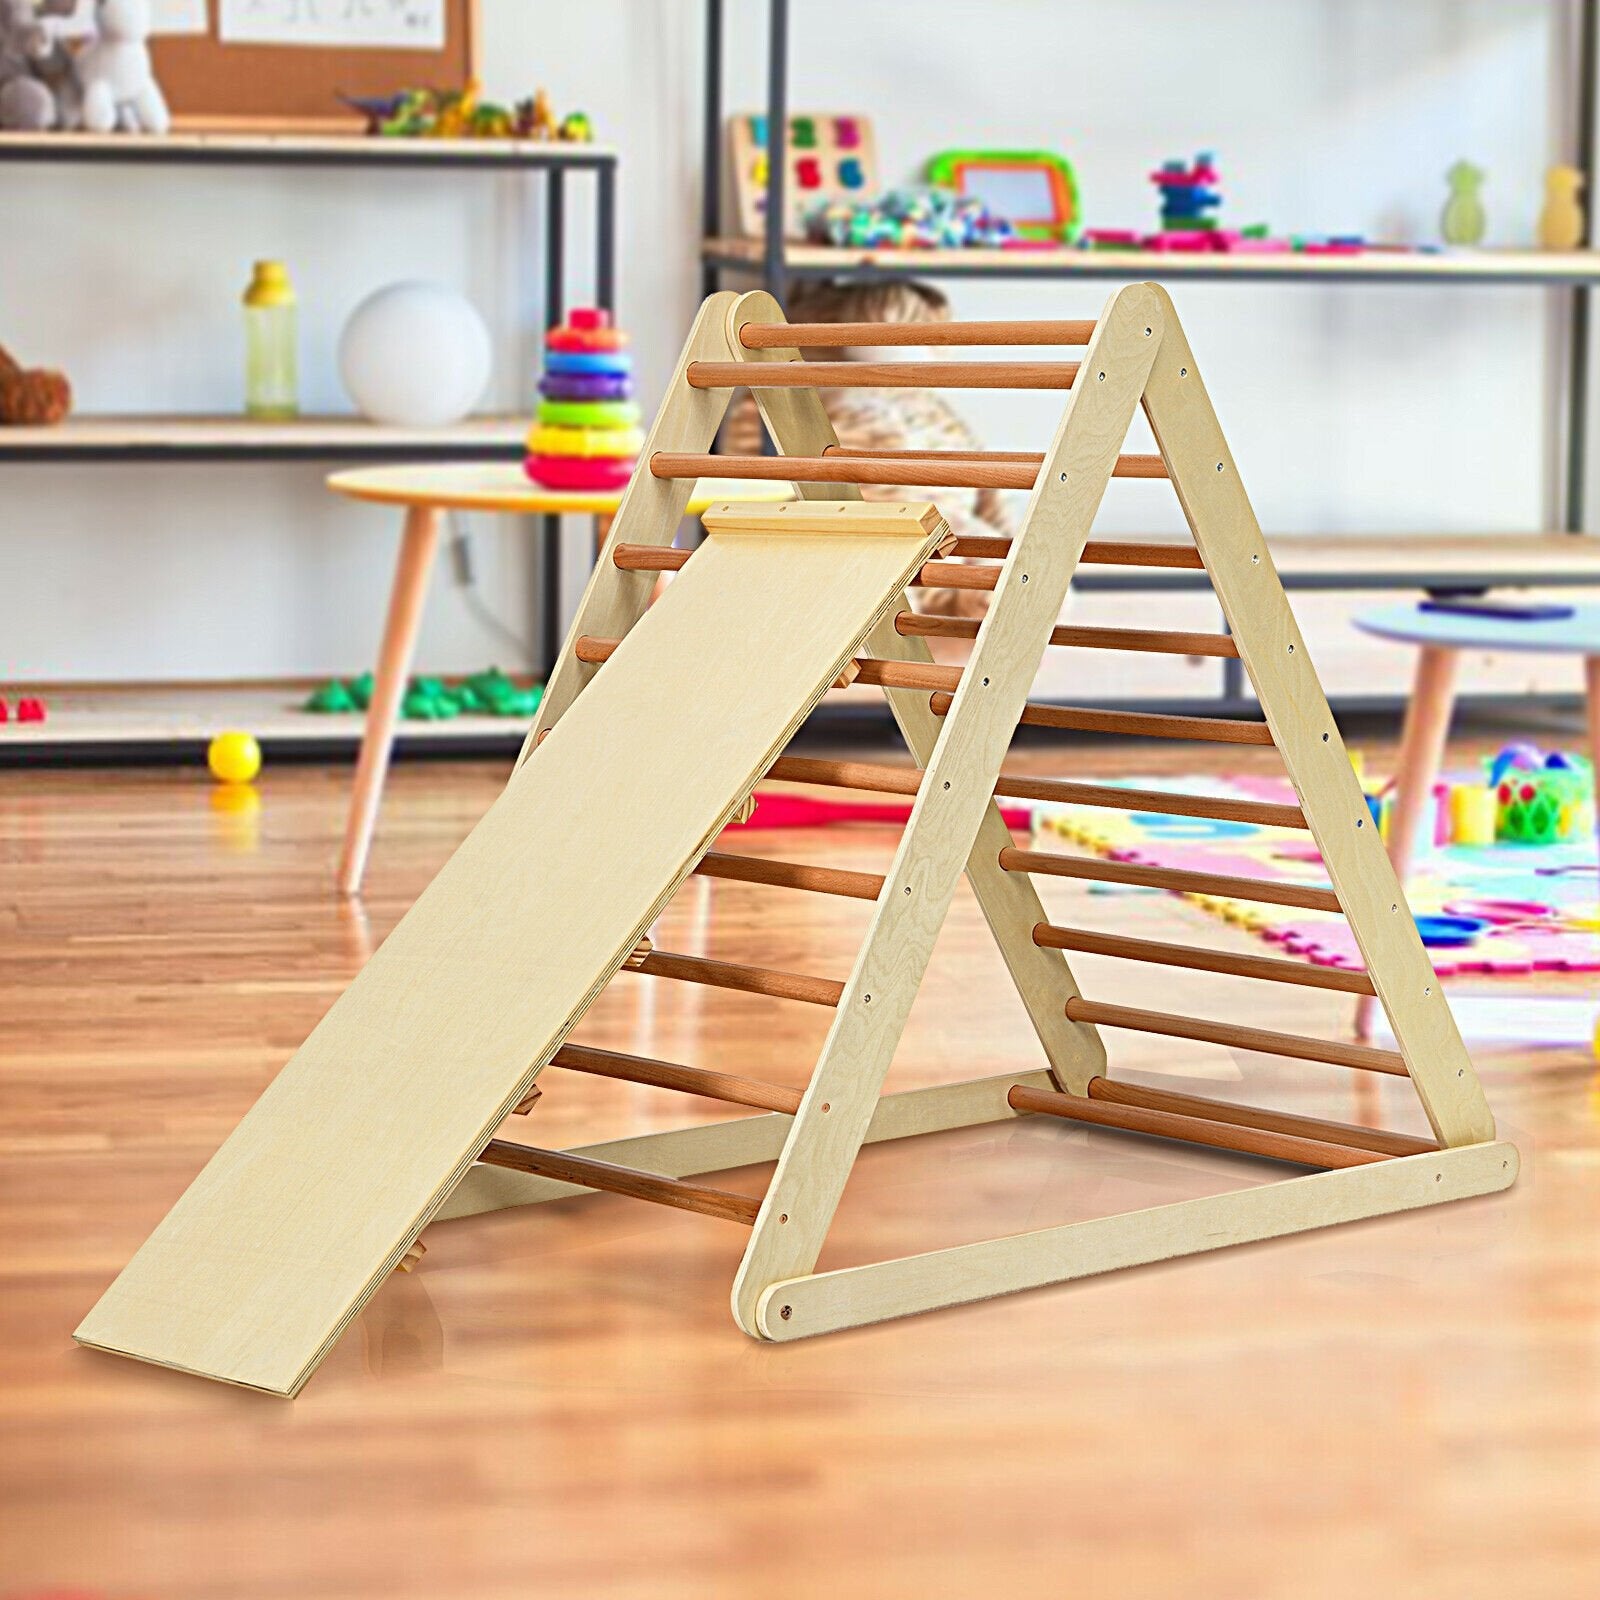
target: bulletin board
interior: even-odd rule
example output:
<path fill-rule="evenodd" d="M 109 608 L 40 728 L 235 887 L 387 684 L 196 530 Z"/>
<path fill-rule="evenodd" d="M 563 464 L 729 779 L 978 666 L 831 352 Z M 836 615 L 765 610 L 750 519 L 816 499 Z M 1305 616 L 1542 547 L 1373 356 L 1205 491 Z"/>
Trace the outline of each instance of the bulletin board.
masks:
<path fill-rule="evenodd" d="M 339 94 L 377 98 L 413 86 L 460 90 L 477 75 L 479 38 L 478 0 L 209 0 L 194 0 L 206 9 L 204 31 L 157 34 L 150 39 L 155 69 L 177 126 L 187 129 L 274 132 L 334 132 L 359 130 L 363 120 L 340 101 Z M 435 19 L 419 45 L 368 44 L 361 38 L 362 25 L 387 41 L 407 20 Z"/>

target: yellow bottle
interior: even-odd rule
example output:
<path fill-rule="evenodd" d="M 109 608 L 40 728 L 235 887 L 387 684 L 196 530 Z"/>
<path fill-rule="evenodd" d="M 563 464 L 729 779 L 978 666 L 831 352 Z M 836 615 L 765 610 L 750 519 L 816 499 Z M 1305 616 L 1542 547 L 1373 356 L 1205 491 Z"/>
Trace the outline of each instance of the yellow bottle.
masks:
<path fill-rule="evenodd" d="M 263 259 L 254 263 L 253 276 L 243 296 L 246 330 L 246 412 L 251 416 L 270 419 L 294 417 L 298 411 L 297 298 L 284 263 Z"/>

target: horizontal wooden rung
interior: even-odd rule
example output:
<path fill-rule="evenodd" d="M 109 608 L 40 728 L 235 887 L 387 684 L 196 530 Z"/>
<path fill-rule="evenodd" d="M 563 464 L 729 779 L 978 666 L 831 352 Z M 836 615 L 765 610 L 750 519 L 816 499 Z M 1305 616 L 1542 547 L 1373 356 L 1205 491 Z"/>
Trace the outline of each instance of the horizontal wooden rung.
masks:
<path fill-rule="evenodd" d="M 739 1076 L 570 1043 L 562 1046 L 551 1060 L 550 1066 L 602 1077 L 691 1094 L 729 1103 L 793 1115 L 801 1101 L 801 1091 Z"/>
<path fill-rule="evenodd" d="M 1049 643 L 1054 646 L 1205 657 L 1238 658 L 1237 642 L 1229 634 L 1061 625 L 1053 629 Z M 896 631 L 905 636 L 932 637 L 973 640 L 977 635 L 982 619 L 931 616 L 903 610 L 895 618 Z M 957 540 L 957 554 L 964 541 Z"/>
<path fill-rule="evenodd" d="M 898 457 L 890 454 L 832 453 L 816 456 L 721 455 L 657 452 L 650 457 L 651 474 L 661 479 L 698 479 L 704 477 L 766 481 L 1031 490 L 1034 486 L 1044 457 L 1033 458 L 1033 463 L 989 460 L 973 455 L 952 452 Z M 1121 455 L 1112 474 L 1121 478 L 1165 478 L 1167 471 L 1160 455 Z"/>
<path fill-rule="evenodd" d="M 1064 390 L 1071 388 L 1081 365 L 1076 362 L 928 362 L 780 361 L 689 362 L 685 375 L 689 386 L 696 389 L 801 387 L 806 388 L 930 388 Z"/>
<path fill-rule="evenodd" d="M 1400 1053 L 1341 1041 L 1325 1041 L 1282 1032 L 1091 1001 L 1076 997 L 1068 999 L 1065 1010 L 1069 1020 L 1203 1042 L 1401 1076 L 1409 1075 Z"/>
<path fill-rule="evenodd" d="M 1291 960 L 1224 951 L 1042 923 L 1033 927 L 1032 940 L 1038 946 L 1233 976 L 1239 976 L 1368 996 L 1376 994 L 1370 976 L 1363 971 L 1327 967 Z"/>
<path fill-rule="evenodd" d="M 586 1188 L 603 1191 L 752 1225 L 761 1205 L 756 1198 L 670 1178 L 567 1153 L 536 1148 L 498 1139 L 490 1141 L 478 1158 L 480 1162 Z"/>
<path fill-rule="evenodd" d="M 1146 866 L 1141 864 L 1009 848 L 1001 849 L 998 860 L 1003 870 L 1168 890 L 1189 895 L 1213 896 L 1337 913 L 1342 909 L 1333 889 L 1182 869 Z"/>
<path fill-rule="evenodd" d="M 1178 815 L 1300 829 L 1308 826 L 1299 806 L 1232 798 L 1185 795 L 1003 773 L 993 789 L 997 797 L 1086 805 L 1099 808 Z M 778 759 L 768 772 L 771 779 L 904 795 L 916 795 L 922 775 L 919 769 L 880 764 L 785 756 Z"/>
<path fill-rule="evenodd" d="M 881 893 L 884 881 L 883 875 L 709 851 L 697 865 L 694 871 L 700 875 L 727 880 L 755 883 L 871 901 L 875 901 Z"/>
<path fill-rule="evenodd" d="M 1431 1139 L 1187 1094 L 1100 1076 L 1089 1081 L 1089 1097 L 1249 1127 L 1287 1133 L 1331 1143 L 1350 1145 L 1393 1157 L 1437 1152 L 1439 1145 Z"/>
<path fill-rule="evenodd" d="M 852 322 L 832 323 L 745 323 L 739 330 L 740 345 L 749 349 L 793 348 L 914 347 L 1008 345 L 1086 345 L 1094 335 L 1095 320 L 980 320 L 903 323 Z"/>
<path fill-rule="evenodd" d="M 1264 722 L 1216 717 L 1127 712 L 1099 709 L 1041 705 L 1029 702 L 1019 717 L 1021 725 L 1139 737 L 1165 738 L 1269 747 L 1274 743 L 1269 727 Z M 947 692 L 933 694 L 931 708 L 936 716 L 946 716 L 954 698 Z"/>
<path fill-rule="evenodd" d="M 630 969 L 639 973 L 825 1006 L 837 1006 L 843 991 L 843 982 L 760 967 L 730 963 L 656 950 L 652 950 Z"/>
<path fill-rule="evenodd" d="M 1079 564 L 1123 565 L 1178 570 L 1204 570 L 1197 549 L 1160 543 L 1108 542 L 1092 541 L 1086 544 Z M 925 563 L 914 583 L 924 586 L 992 590 L 996 587 L 1002 568 L 969 566 L 950 560 L 933 560 Z M 669 546 L 621 543 L 614 548 L 613 561 L 621 571 L 678 571 L 686 564 L 693 552 Z M 963 547 L 973 541 L 957 539 L 955 554 L 963 554 Z M 1009 541 L 997 541 L 1009 548 Z"/>
<path fill-rule="evenodd" d="M 1157 1136 L 1330 1170 L 1380 1162 L 1390 1158 L 1379 1152 L 1276 1131 L 1242 1126 L 1178 1113 L 1035 1089 L 1019 1085 L 1008 1091 L 1008 1102 L 1015 1110 L 1049 1115 L 1146 1135 Z"/>

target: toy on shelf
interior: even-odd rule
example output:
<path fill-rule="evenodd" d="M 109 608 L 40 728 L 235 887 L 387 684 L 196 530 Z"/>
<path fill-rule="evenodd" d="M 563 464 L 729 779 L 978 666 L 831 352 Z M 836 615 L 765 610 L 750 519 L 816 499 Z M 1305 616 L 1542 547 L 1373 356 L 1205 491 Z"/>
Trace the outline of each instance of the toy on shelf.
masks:
<path fill-rule="evenodd" d="M 792 238 L 805 236 L 807 215 L 823 203 L 860 201 L 878 192 L 879 180 L 872 123 L 868 117 L 850 114 L 797 113 L 789 116 L 785 176 L 785 234 Z M 763 233 L 767 175 L 767 117 L 759 114 L 739 114 L 728 119 L 735 204 L 740 232 L 751 237 Z"/>
<path fill-rule="evenodd" d="M 1585 212 L 1579 196 L 1585 184 L 1585 176 L 1579 168 L 1566 165 L 1555 165 L 1548 169 L 1545 180 L 1545 198 L 1537 224 L 1538 242 L 1542 249 L 1553 251 L 1572 251 L 1583 247 L 1587 230 Z"/>
<path fill-rule="evenodd" d="M 492 347 L 487 326 L 472 302 L 455 288 L 427 281 L 400 281 L 373 292 L 350 313 L 339 338 L 337 357 L 342 384 L 362 414 L 373 421 L 402 427 L 433 428 L 451 426 L 469 415 L 481 399 L 492 372 Z"/>
<path fill-rule="evenodd" d="M 258 775 L 262 764 L 262 754 L 258 741 L 250 733 L 230 730 L 216 735 L 210 742 L 207 753 L 207 762 L 210 772 L 218 782 L 226 784 L 248 784 Z"/>
<path fill-rule="evenodd" d="M 994 214 L 1007 220 L 1019 238 L 1065 244 L 1076 238 L 1081 223 L 1081 202 L 1075 171 L 1066 159 L 1050 152 L 1028 151 L 954 151 L 937 154 L 928 165 L 929 182 L 980 202 Z"/>
<path fill-rule="evenodd" d="M 54 80 L 64 61 L 70 78 L 70 63 L 63 48 L 46 27 L 44 18 L 68 16 L 74 8 L 73 0 L 0 0 L 0 131 L 41 132 L 57 126 L 63 119 Z"/>
<path fill-rule="evenodd" d="M 481 99 L 479 85 L 474 79 L 463 89 L 410 88 L 382 97 L 339 96 L 343 102 L 366 117 L 368 135 L 393 138 L 510 139 L 587 143 L 593 139 L 591 120 L 584 112 L 573 112 L 558 120 L 544 88 L 509 107 Z"/>
<path fill-rule="evenodd" d="M 1488 765 L 1488 787 L 1497 800 L 1496 839 L 1501 842 L 1542 845 L 1585 838 L 1594 831 L 1595 803 L 1593 766 L 1582 758 L 1560 752 L 1544 753 L 1532 744 L 1514 744 L 1503 749 Z"/>
<path fill-rule="evenodd" d="M 1450 192 L 1441 217 L 1441 235 L 1446 243 L 1458 246 L 1473 246 L 1482 242 L 1486 229 L 1486 214 L 1479 191 L 1487 176 L 1484 170 L 1465 160 L 1458 160 L 1447 170 L 1446 177 Z"/>
<path fill-rule="evenodd" d="M 71 385 L 65 374 L 56 369 L 26 369 L 0 345 L 0 425 L 17 426 L 48 426 L 60 424 L 70 415 L 72 400 Z"/>
<path fill-rule="evenodd" d="M 18 697 L 16 704 L 15 717 L 16 723 L 41 723 L 47 720 L 46 704 L 41 698 L 32 696 Z M 11 713 L 5 701 L 0 698 L 0 725 L 11 720 Z"/>
<path fill-rule="evenodd" d="M 1150 181 L 1156 185 L 1160 196 L 1160 219 L 1163 232 L 1213 231 L 1218 225 L 1217 213 L 1221 205 L 1220 179 L 1215 167 L 1212 152 L 1201 152 L 1190 164 L 1176 159 L 1166 160 L 1158 170 L 1150 174 Z"/>
<path fill-rule="evenodd" d="M 155 75 L 148 41 L 152 27 L 149 0 L 97 0 L 94 10 L 94 35 L 75 57 L 75 69 L 81 97 L 82 126 L 96 135 L 123 132 L 165 135 L 170 130 L 171 116 Z"/>
<path fill-rule="evenodd" d="M 417 676 L 410 679 L 402 704 L 402 715 L 410 720 L 447 721 L 465 714 L 527 719 L 536 712 L 544 690 L 542 684 L 521 685 L 496 666 L 450 684 L 435 676 Z M 330 715 L 360 713 L 368 710 L 375 685 L 372 672 L 347 681 L 332 678 L 312 692 L 300 708 L 307 713 Z"/>
<path fill-rule="evenodd" d="M 565 324 L 546 332 L 546 372 L 540 383 L 541 400 L 527 439 L 526 474 L 531 480 L 551 489 L 605 492 L 626 486 L 643 442 L 639 410 L 632 400 L 632 363 L 626 334 L 612 325 L 610 312 L 597 308 L 574 309 Z"/>
<path fill-rule="evenodd" d="M 938 188 L 902 188 L 889 191 L 875 200 L 852 203 L 838 200 L 821 203 L 805 215 L 806 236 L 815 242 L 850 248 L 955 248 L 1011 246 L 1016 242 L 1016 233 L 1010 221 L 994 213 L 981 199 Z"/>

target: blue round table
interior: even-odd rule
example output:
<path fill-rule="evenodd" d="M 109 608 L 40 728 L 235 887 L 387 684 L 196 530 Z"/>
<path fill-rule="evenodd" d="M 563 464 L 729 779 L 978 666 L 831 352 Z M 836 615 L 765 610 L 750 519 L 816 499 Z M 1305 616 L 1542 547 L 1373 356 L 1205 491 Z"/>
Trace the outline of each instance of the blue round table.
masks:
<path fill-rule="evenodd" d="M 1372 635 L 1417 646 L 1419 653 L 1412 695 L 1407 708 L 1394 779 L 1394 807 L 1387 848 L 1403 887 L 1408 872 L 1422 810 L 1438 776 L 1454 708 L 1458 652 L 1476 650 L 1577 654 L 1584 659 L 1590 758 L 1600 758 L 1600 605 L 1575 605 L 1571 617 L 1533 621 L 1490 617 L 1461 612 L 1425 611 L 1412 604 L 1392 606 L 1355 618 L 1356 627 Z M 1367 1036 L 1373 1002 L 1364 997 L 1358 1005 L 1357 1034 Z"/>

